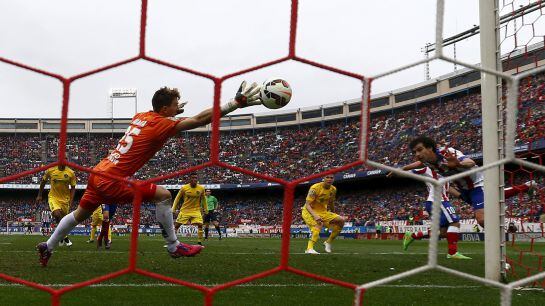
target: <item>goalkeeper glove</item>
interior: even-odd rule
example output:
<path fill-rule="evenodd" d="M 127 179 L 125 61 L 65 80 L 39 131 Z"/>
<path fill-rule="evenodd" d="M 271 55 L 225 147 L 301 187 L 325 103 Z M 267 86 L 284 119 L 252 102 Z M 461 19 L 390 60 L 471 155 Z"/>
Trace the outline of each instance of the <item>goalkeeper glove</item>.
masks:
<path fill-rule="evenodd" d="M 242 108 L 250 106 L 258 105 L 262 104 L 260 97 L 261 86 L 257 85 L 255 82 L 248 86 L 247 85 L 246 81 L 243 81 L 240 86 L 236 94 L 234 99 L 223 105 L 222 104 L 221 111 L 222 115 L 229 113 L 239 108 Z"/>

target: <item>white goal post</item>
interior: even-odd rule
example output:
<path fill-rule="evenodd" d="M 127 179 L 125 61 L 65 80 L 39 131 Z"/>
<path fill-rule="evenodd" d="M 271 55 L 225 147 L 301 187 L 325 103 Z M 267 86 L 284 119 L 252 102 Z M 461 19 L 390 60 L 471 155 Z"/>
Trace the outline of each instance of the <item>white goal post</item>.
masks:
<path fill-rule="evenodd" d="M 504 221 L 505 207 L 503 203 L 503 188 L 504 182 L 503 173 L 503 164 L 484 170 L 484 197 L 485 205 L 484 211 L 485 233 L 485 278 L 499 282 L 501 277 L 500 270 L 505 267 L 505 257 L 503 253 L 505 248 L 504 235 Z M 481 92 L 483 155 L 483 165 L 491 164 L 498 161 L 504 157 L 503 144 L 503 108 L 501 102 L 501 78 L 495 75 L 481 72 Z M 497 0 L 481 0 L 479 2 L 481 67 L 485 69 L 502 71 L 500 59 L 501 55 L 499 39 L 499 13 Z"/>

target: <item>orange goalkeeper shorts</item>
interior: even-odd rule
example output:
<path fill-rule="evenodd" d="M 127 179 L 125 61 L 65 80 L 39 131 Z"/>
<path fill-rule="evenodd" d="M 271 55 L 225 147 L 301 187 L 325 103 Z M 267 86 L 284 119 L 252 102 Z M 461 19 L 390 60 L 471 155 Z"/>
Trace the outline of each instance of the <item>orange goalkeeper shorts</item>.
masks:
<path fill-rule="evenodd" d="M 88 183 L 87 188 L 80 202 L 79 206 L 88 210 L 94 211 L 98 206 L 104 203 L 111 204 L 119 204 L 132 203 L 134 196 L 134 189 L 126 183 L 121 181 L 117 181 L 112 179 L 91 174 Z M 142 194 L 142 201 L 151 201 L 155 195 L 157 186 L 150 183 L 137 187 Z"/>

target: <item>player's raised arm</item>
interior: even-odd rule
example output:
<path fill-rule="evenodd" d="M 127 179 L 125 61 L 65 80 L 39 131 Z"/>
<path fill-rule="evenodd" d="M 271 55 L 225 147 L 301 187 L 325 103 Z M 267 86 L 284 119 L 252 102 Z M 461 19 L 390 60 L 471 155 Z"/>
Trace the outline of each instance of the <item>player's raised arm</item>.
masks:
<path fill-rule="evenodd" d="M 239 108 L 262 104 L 259 93 L 260 91 L 260 86 L 254 83 L 248 86 L 246 85 L 246 81 L 243 81 L 235 97 L 227 103 L 221 106 L 221 117 Z M 179 121 L 176 125 L 176 131 L 178 132 L 192 129 L 209 124 L 212 120 L 213 108 L 208 108 L 195 116 Z"/>
<path fill-rule="evenodd" d="M 468 157 L 467 157 L 460 152 L 451 148 L 446 150 L 445 154 L 445 158 L 447 161 L 447 166 L 452 169 L 461 168 L 471 168 L 475 166 L 476 165 L 475 161 Z"/>
<path fill-rule="evenodd" d="M 406 165 L 401 168 L 403 171 L 407 171 L 415 169 L 418 169 L 424 167 L 424 165 L 421 161 L 417 161 L 410 164 Z"/>
<path fill-rule="evenodd" d="M 401 168 L 401 170 L 406 171 L 412 170 L 415 169 L 419 169 L 425 167 L 425 166 L 421 161 L 417 161 L 410 164 L 406 165 Z M 395 176 L 395 173 L 393 172 L 389 172 L 387 175 L 388 178 Z"/>
<path fill-rule="evenodd" d="M 38 203 L 42 202 L 43 198 L 42 194 L 45 186 L 50 177 L 50 172 L 48 168 L 41 180 L 38 194 L 36 198 L 36 202 Z"/>

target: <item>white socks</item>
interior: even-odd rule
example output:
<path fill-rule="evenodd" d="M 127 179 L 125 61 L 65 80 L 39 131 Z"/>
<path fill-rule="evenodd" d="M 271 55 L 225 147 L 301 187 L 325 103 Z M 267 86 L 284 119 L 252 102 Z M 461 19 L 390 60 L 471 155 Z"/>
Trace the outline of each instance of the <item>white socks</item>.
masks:
<path fill-rule="evenodd" d="M 162 228 L 162 234 L 165 239 L 167 243 L 167 247 L 169 252 L 174 252 L 179 242 L 176 236 L 174 228 L 174 224 L 171 206 L 171 199 L 167 199 L 156 204 L 156 217 Z"/>
<path fill-rule="evenodd" d="M 168 250 L 173 253 L 179 243 L 175 233 L 171 207 L 171 200 L 168 199 L 156 204 L 156 217 L 163 230 L 163 236 L 168 244 Z M 48 249 L 52 251 L 57 244 L 67 236 L 72 229 L 78 224 L 74 216 L 74 212 L 72 212 L 63 217 L 47 242 Z"/>
<path fill-rule="evenodd" d="M 67 236 L 72 229 L 78 224 L 74 216 L 74 212 L 69 213 L 69 214 L 62 218 L 58 225 L 55 229 L 50 238 L 48 239 L 47 244 L 49 250 L 52 251 L 57 244 Z"/>

